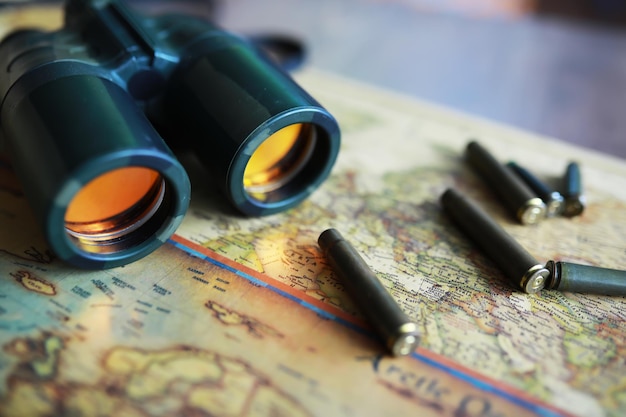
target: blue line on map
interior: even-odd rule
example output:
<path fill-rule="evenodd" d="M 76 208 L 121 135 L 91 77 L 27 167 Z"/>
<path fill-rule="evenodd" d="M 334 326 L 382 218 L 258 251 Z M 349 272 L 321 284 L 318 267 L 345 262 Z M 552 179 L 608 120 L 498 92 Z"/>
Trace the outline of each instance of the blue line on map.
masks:
<path fill-rule="evenodd" d="M 178 248 L 196 257 L 209 262 L 219 267 L 227 270 L 255 284 L 273 291 L 313 311 L 324 319 L 328 319 L 339 323 L 367 336 L 374 337 L 372 333 L 348 321 L 334 315 L 270 284 L 244 272 L 216 260 L 195 250 L 188 247 L 183 244 L 170 239 L 168 242 Z M 415 359 L 426 363 L 473 385 L 481 390 L 493 393 L 533 412 L 539 416 L 550 417 L 559 417 L 561 414 L 552 410 L 547 409 L 541 405 L 530 402 L 498 388 L 487 382 L 467 374 L 462 371 L 438 362 L 430 358 L 414 352 L 411 356 Z"/>
<path fill-rule="evenodd" d="M 178 248 L 196 257 L 209 262 L 219 267 L 227 270 L 255 284 L 269 289 L 307 308 L 313 311 L 320 317 L 337 322 L 354 330 L 362 334 L 371 335 L 371 334 L 361 327 L 334 315 L 299 298 L 251 275 L 225 264 L 173 240 L 169 240 L 168 242 Z"/>
<path fill-rule="evenodd" d="M 533 403 L 518 397 L 511 393 L 500 389 L 489 383 L 467 374 L 462 371 L 443 364 L 433 359 L 415 352 L 411 356 L 416 359 L 426 363 L 432 366 L 440 369 L 464 381 L 468 382 L 482 390 L 493 393 L 533 412 L 540 416 L 551 417 L 560 417 L 562 414 L 552 410 L 547 409 L 541 405 Z"/>

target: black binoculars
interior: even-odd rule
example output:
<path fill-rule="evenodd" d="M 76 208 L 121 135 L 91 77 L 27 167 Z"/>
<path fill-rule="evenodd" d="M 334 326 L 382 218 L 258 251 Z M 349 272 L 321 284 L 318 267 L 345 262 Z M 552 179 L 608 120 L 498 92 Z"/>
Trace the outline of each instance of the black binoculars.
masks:
<path fill-rule="evenodd" d="M 187 173 L 168 146 L 190 148 L 234 207 L 248 216 L 271 214 L 293 207 L 312 193 L 328 176 L 339 152 L 340 134 L 336 120 L 280 68 L 247 40 L 226 32 L 207 21 L 192 16 L 169 14 L 154 16 L 140 15 L 118 0 L 69 0 L 65 5 L 65 24 L 59 31 L 21 30 L 12 33 L 0 43 L 0 81 L 2 141 L 49 245 L 59 258 L 81 268 L 96 269 L 115 267 L 143 257 L 164 243 L 177 229 L 190 203 L 190 183 Z"/>

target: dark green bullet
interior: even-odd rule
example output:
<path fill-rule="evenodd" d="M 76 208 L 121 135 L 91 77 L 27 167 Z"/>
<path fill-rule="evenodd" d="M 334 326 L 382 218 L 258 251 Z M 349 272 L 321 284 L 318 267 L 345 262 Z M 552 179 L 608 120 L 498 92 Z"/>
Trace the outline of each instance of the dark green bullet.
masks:
<path fill-rule="evenodd" d="M 615 296 L 626 296 L 626 271 L 610 269 L 586 265 L 582 265 L 568 262 L 556 261 L 551 260 L 546 264 L 546 268 L 550 271 L 550 277 L 545 289 L 559 290 L 557 291 L 606 295 Z"/>
<path fill-rule="evenodd" d="M 523 224 L 535 224 L 544 218 L 546 213 L 546 207 L 543 201 L 510 169 L 496 160 L 496 159 L 490 152 L 477 142 L 473 141 L 467 145 L 466 152 L 466 156 L 469 163 L 472 167 L 491 188 L 514 215 L 517 220 Z"/>
<path fill-rule="evenodd" d="M 496 264 L 515 287 L 531 294 L 541 291 L 549 274 L 548 270 L 533 257 L 511 236 L 503 229 L 485 212 L 472 200 L 453 189 L 447 189 L 441 197 L 441 204 L 444 209 L 463 232 L 480 247 L 487 256 Z"/>
<path fill-rule="evenodd" d="M 582 214 L 585 207 L 585 200 L 582 191 L 582 185 L 580 167 L 578 163 L 574 162 L 570 162 L 567 166 L 564 181 L 565 188 L 564 192 L 565 204 L 563 215 L 566 217 L 574 217 Z"/>
<path fill-rule="evenodd" d="M 393 355 L 398 356 L 411 354 L 419 344 L 420 338 L 417 325 L 409 319 L 352 245 L 344 239 L 336 229 L 328 229 L 319 236 L 318 243 L 334 271 L 339 277 L 344 286 L 355 302 L 361 312 L 369 321 L 385 345 Z"/>

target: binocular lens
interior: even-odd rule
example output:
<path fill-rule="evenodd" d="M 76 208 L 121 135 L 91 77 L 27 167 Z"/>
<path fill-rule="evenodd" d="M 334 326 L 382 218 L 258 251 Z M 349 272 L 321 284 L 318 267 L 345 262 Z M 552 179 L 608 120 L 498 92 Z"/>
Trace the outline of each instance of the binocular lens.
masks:
<path fill-rule="evenodd" d="M 251 156 L 244 171 L 244 189 L 252 197 L 262 201 L 267 199 L 266 193 L 276 190 L 294 178 L 303 168 L 311 156 L 316 140 L 314 133 L 315 129 L 308 124 L 298 123 L 286 127 L 273 134 L 260 145 Z"/>
<path fill-rule="evenodd" d="M 91 181 L 77 193 L 68 206 L 65 216 L 65 227 L 67 232 L 84 244 L 83 249 L 89 251 L 100 244 L 118 240 L 135 231 L 148 221 L 158 209 L 163 199 L 165 191 L 165 182 L 159 173 L 151 169 L 142 167 L 124 167 L 106 173 Z"/>

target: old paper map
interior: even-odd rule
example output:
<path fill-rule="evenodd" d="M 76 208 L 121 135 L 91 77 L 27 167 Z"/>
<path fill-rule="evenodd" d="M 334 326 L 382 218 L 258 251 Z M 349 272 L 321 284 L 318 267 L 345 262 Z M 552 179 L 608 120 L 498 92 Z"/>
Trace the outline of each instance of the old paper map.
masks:
<path fill-rule="evenodd" d="M 543 416 L 622 416 L 626 410 L 626 299 L 547 291 L 531 296 L 512 289 L 498 270 L 450 223 L 439 207 L 438 197 L 450 185 L 476 198 L 492 216 L 541 261 L 557 259 L 621 269 L 626 268 L 626 162 L 480 120 L 309 69 L 295 78 L 338 118 L 344 137 L 339 159 L 329 179 L 306 202 L 287 212 L 263 218 L 244 218 L 232 213 L 203 170 L 189 156 L 181 156 L 191 175 L 194 192 L 190 211 L 176 235 L 157 252 L 129 266 L 105 271 L 79 271 L 56 261 L 46 246 L 7 160 L 0 162 L 0 416 L 380 416 L 405 415 L 466 417 Z M 518 225 L 463 161 L 463 148 L 472 139 L 479 140 L 504 162 L 512 158 L 545 179 L 559 179 L 571 159 L 581 163 L 588 206 L 582 217 L 550 219 L 534 227 Z M 387 357 L 327 264 L 316 243 L 320 232 L 333 226 L 355 245 L 406 313 L 418 323 L 423 335 L 421 346 L 408 358 Z"/>

